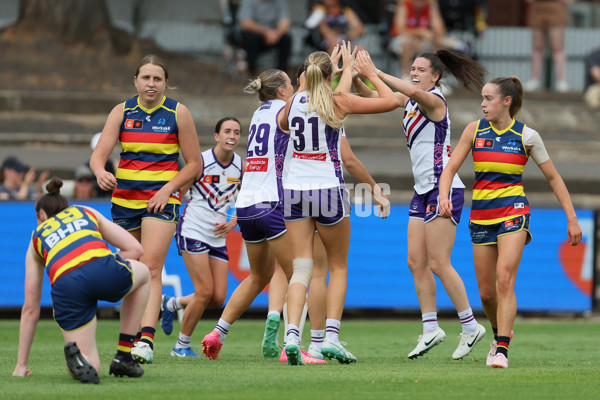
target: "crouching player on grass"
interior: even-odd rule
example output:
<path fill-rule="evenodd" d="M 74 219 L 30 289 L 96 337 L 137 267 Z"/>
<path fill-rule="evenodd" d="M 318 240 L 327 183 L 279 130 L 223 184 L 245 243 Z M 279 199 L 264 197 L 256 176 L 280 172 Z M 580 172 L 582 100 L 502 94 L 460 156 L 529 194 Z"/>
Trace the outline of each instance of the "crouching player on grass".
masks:
<path fill-rule="evenodd" d="M 41 197 L 36 204 L 37 227 L 34 231 L 26 254 L 25 301 L 22 309 L 19 339 L 18 360 L 12 376 L 28 376 L 32 374 L 28 366 L 28 358 L 39 318 L 44 268 L 46 268 L 52 287 L 51 292 L 54 317 L 62 331 L 66 343 L 64 347 L 67 369 L 72 376 L 83 383 L 99 383 L 100 361 L 96 344 L 96 309 L 98 300 L 116 302 L 122 299 L 121 310 L 121 324 L 117 352 L 110 365 L 109 374 L 120 376 L 141 377 L 145 371 L 132 359 L 131 350 L 148 299 L 150 274 L 146 265 L 136 260 L 143 254 L 142 246 L 132 235 L 91 208 L 82 206 L 70 206 L 65 198 L 60 194 L 61 180 L 53 178 L 46 187 L 48 193 Z M 107 243 L 120 249 L 119 254 L 112 253 Z"/>

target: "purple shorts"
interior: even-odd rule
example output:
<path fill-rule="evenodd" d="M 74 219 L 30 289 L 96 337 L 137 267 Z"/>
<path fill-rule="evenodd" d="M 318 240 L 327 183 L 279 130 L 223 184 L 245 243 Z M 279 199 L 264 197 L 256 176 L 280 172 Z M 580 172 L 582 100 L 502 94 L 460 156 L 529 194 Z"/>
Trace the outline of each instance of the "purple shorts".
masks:
<path fill-rule="evenodd" d="M 243 239 L 247 242 L 256 243 L 277 238 L 281 235 L 286 232 L 286 227 L 283 218 L 283 211 L 280 202 L 264 202 L 245 207 L 236 209 L 237 221 L 241 231 Z"/>
<path fill-rule="evenodd" d="M 207 252 L 209 253 L 209 257 L 219 259 L 228 262 L 229 258 L 226 246 L 218 247 L 214 247 L 207 244 L 203 242 L 198 240 L 185 237 L 177 233 L 175 236 L 176 242 L 180 256 L 184 252 L 192 254 L 202 254 Z"/>
<path fill-rule="evenodd" d="M 324 225 L 333 225 L 339 222 L 350 214 L 350 206 L 348 193 L 344 187 L 333 187 L 333 188 L 309 190 L 299 190 L 285 189 L 283 202 L 284 206 L 283 218 L 287 221 L 294 221 L 309 218 L 313 218 L 315 222 Z"/>
<path fill-rule="evenodd" d="M 430 191 L 421 195 L 416 193 L 411 201 L 409 208 L 409 218 L 421 219 L 426 223 L 436 218 L 439 214 L 438 209 L 439 211 L 439 189 L 436 187 Z M 453 207 L 451 220 L 456 224 L 460 223 L 460 218 L 464 204 L 464 189 L 460 188 L 451 188 L 450 197 Z"/>

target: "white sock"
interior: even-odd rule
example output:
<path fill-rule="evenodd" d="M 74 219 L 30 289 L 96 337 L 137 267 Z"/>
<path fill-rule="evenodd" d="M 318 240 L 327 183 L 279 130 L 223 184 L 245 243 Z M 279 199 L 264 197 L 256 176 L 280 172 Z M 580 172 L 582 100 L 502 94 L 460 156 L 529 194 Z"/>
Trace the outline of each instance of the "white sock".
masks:
<path fill-rule="evenodd" d="M 339 330 L 341 325 L 341 321 L 333 319 L 326 319 L 326 339 L 331 342 L 336 343 L 340 342 L 339 341 Z"/>
<path fill-rule="evenodd" d="M 458 317 L 459 317 L 462 328 L 462 332 L 466 334 L 473 334 L 476 330 L 477 322 L 474 316 L 471 307 L 466 310 L 458 313 Z"/>
<path fill-rule="evenodd" d="M 289 324 L 287 327 L 286 332 L 286 339 L 288 339 L 295 338 L 297 341 L 299 345 L 301 341 L 299 334 L 299 328 L 293 324 Z"/>
<path fill-rule="evenodd" d="M 191 341 L 191 336 L 187 336 L 183 334 L 180 331 L 179 336 L 175 347 L 179 349 L 182 348 L 186 348 L 190 347 Z"/>
<path fill-rule="evenodd" d="M 219 338 L 221 342 L 224 342 L 227 336 L 229 330 L 231 326 L 231 324 L 230 324 L 221 318 L 218 322 L 217 327 L 216 325 L 215 329 L 219 334 Z"/>
<path fill-rule="evenodd" d="M 428 312 L 430 313 L 426 313 L 422 314 L 423 328 L 423 332 L 424 334 L 432 332 L 438 328 L 439 327 L 437 317 L 437 312 Z"/>
<path fill-rule="evenodd" d="M 267 318 L 271 317 L 272 315 L 276 315 L 280 320 L 281 316 L 281 313 L 279 311 L 273 310 L 268 312 Z"/>
<path fill-rule="evenodd" d="M 166 306 L 169 311 L 174 312 L 178 310 L 183 309 L 183 307 L 181 304 L 181 298 L 179 297 L 172 297 L 167 301 Z"/>
<path fill-rule="evenodd" d="M 325 334 L 325 330 L 311 330 L 311 345 L 315 346 L 316 347 L 320 350 L 322 347 L 323 341 Z"/>

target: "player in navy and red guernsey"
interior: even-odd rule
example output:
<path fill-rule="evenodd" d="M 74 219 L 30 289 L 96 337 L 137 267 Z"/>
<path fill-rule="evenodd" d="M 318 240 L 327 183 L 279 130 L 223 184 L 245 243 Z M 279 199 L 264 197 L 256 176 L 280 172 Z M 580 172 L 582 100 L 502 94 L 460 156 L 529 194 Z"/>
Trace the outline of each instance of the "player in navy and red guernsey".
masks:
<path fill-rule="evenodd" d="M 529 204 L 524 192 L 522 177 L 525 165 L 530 157 L 534 160 L 550 184 L 568 219 L 567 235 L 572 246 L 579 244 L 582 234 L 567 188 L 548 155 L 539 133 L 514 118 L 521 108 L 523 97 L 523 86 L 517 77 L 504 77 L 491 80 L 482 89 L 482 106 L 484 118 L 470 123 L 465 129 L 456 148 L 440 179 L 440 215 L 451 217 L 453 206 L 448 199 L 451 180 L 471 151 L 473 156 L 475 173 L 472 207 L 469 226 L 473 245 L 474 264 L 483 308 L 495 334 L 485 364 L 495 368 L 508 368 L 508 348 L 513 334 L 512 329 L 517 309 L 516 295 L 514 288 L 516 276 L 524 247 L 532 239 L 529 231 L 530 217 Z"/>
<path fill-rule="evenodd" d="M 164 95 L 169 76 L 165 63 L 156 56 L 148 55 L 141 60 L 134 76 L 134 81 L 138 95 L 116 106 L 110 113 L 98 143 L 91 157 L 90 165 L 102 190 L 113 190 L 111 210 L 113 221 L 130 232 L 141 242 L 145 252 L 140 260 L 147 264 L 152 276 L 150 294 L 147 308 L 142 320 L 141 339 L 136 345 L 132 354 L 139 362 L 148 363 L 153 362 L 153 341 L 160 308 L 162 291 L 161 273 L 167 253 L 178 223 L 182 187 L 193 180 L 201 172 L 202 164 L 197 133 L 190 113 L 186 107 Z M 118 140 L 123 148 L 116 176 L 105 170 L 104 166 Z M 178 161 L 180 149 L 186 165 L 179 171 Z"/>
<path fill-rule="evenodd" d="M 46 269 L 52 286 L 51 291 L 54 318 L 61 329 L 66 343 L 64 348 L 67 367 L 72 376 L 83 383 L 99 383 L 100 360 L 96 344 L 96 309 L 98 299 L 113 302 L 121 301 L 121 326 L 117 352 L 110 366 L 109 373 L 119 376 L 141 377 L 145 371 L 132 359 L 131 351 L 136 333 L 147 302 L 150 283 L 150 275 L 147 266 L 136 260 L 143 252 L 142 245 L 123 229 L 92 208 L 80 206 L 69 206 L 67 200 L 59 194 L 62 181 L 54 177 L 46 187 L 48 193 L 41 197 L 36 204 L 37 227 L 33 232 L 26 258 L 25 299 L 21 315 L 18 360 L 12 376 L 28 376 L 32 374 L 28 367 L 28 359 L 39 317 L 44 268 Z M 113 253 L 108 247 L 107 242 L 120 249 L 118 254 Z"/>

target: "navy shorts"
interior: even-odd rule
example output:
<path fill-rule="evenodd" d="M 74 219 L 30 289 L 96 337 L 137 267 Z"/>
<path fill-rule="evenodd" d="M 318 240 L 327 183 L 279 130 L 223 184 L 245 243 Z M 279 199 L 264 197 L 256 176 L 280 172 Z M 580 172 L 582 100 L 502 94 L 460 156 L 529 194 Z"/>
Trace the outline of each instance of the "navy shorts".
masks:
<path fill-rule="evenodd" d="M 483 245 L 496 244 L 498 240 L 498 237 L 523 230 L 527 232 L 526 244 L 530 243 L 532 239 L 532 235 L 529 231 L 530 219 L 530 214 L 519 216 L 494 224 L 488 225 L 483 225 L 470 222 L 469 227 L 472 243 L 475 245 Z"/>
<path fill-rule="evenodd" d="M 339 222 L 344 218 L 349 216 L 350 210 L 349 196 L 345 188 L 341 187 L 331 187 L 333 188 L 309 190 L 300 190 L 284 189 L 284 211 L 283 216 L 285 221 L 295 221 L 308 218 L 312 218 L 318 223 L 324 225 L 333 225 Z"/>
<path fill-rule="evenodd" d="M 426 223 L 436 218 L 439 214 L 439 190 L 437 187 L 426 193 L 421 195 L 416 193 L 411 201 L 409 208 L 409 218 L 421 219 Z M 464 189 L 460 188 L 451 188 L 450 197 L 453 207 L 451 220 L 456 224 L 459 224 L 464 202 Z"/>
<path fill-rule="evenodd" d="M 245 207 L 236 209 L 237 221 L 241 231 L 244 241 L 252 243 L 257 243 L 266 240 L 271 240 L 276 238 L 286 232 L 286 228 L 283 216 L 283 209 L 280 202 L 264 202 Z"/>
<path fill-rule="evenodd" d="M 175 236 L 175 238 L 178 249 L 180 255 L 184 252 L 192 254 L 202 254 L 208 252 L 210 257 L 222 260 L 228 263 L 229 259 L 226 246 L 218 247 L 214 247 L 207 244 L 199 240 L 189 238 L 181 235 L 178 232 Z"/>
<path fill-rule="evenodd" d="M 133 276 L 130 264 L 118 255 L 114 254 L 94 259 L 79 267 L 67 272 L 58 278 L 51 289 L 54 317 L 60 328 L 66 331 L 71 331 L 79 328 L 90 322 L 95 317 L 97 306 L 97 301 L 102 300 L 112 302 L 118 302 L 129 292 L 133 284 Z"/>
<path fill-rule="evenodd" d="M 148 212 L 147 208 L 139 209 L 134 209 L 123 207 L 112 202 L 111 207 L 111 213 L 113 222 L 127 230 L 130 231 L 140 228 L 143 219 L 150 218 L 156 219 L 168 222 L 178 223 L 180 215 L 180 204 L 167 204 L 162 213 L 155 214 Z"/>

